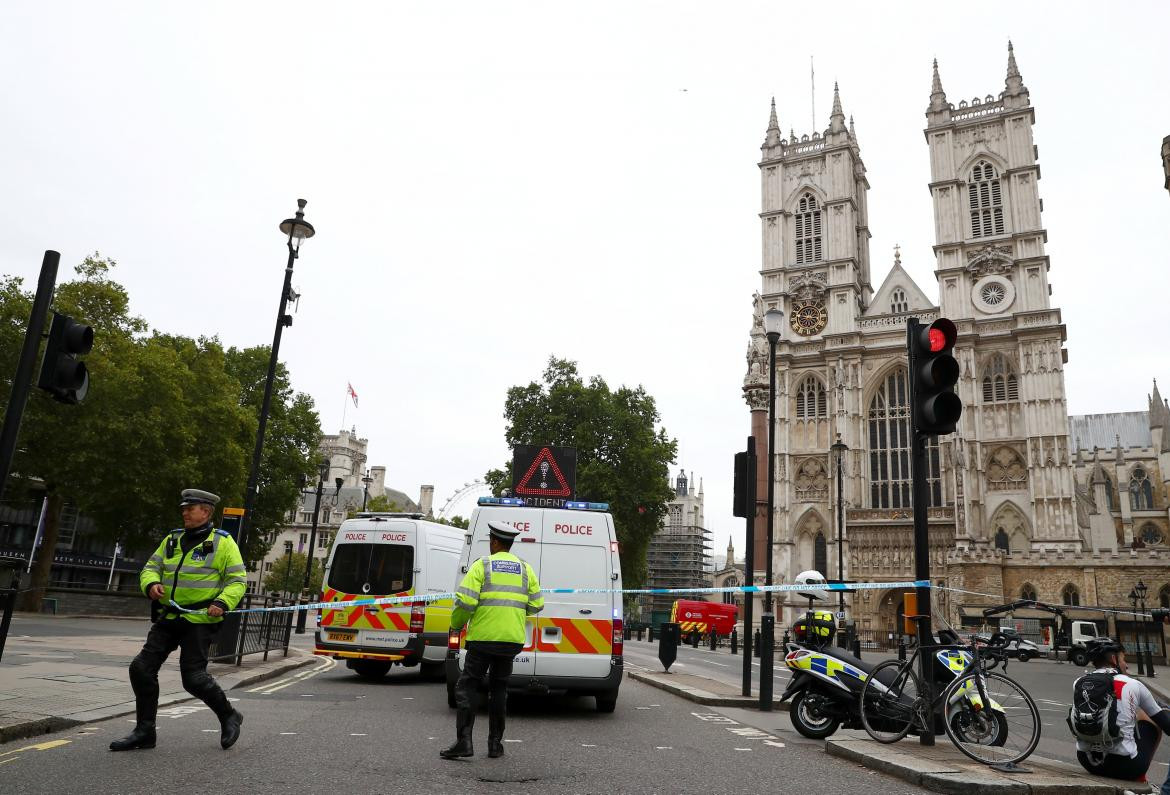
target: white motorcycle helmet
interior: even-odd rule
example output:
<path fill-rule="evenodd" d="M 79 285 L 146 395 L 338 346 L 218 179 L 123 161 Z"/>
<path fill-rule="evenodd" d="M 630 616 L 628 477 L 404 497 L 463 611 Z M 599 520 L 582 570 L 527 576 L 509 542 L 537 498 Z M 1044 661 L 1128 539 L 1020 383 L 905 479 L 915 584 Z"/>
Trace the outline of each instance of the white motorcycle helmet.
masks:
<path fill-rule="evenodd" d="M 798 574 L 795 579 L 795 585 L 806 587 L 796 591 L 797 595 L 819 601 L 828 601 L 829 597 L 828 592 L 819 586 L 823 586 L 827 584 L 823 575 L 815 570 L 808 570 Z"/>

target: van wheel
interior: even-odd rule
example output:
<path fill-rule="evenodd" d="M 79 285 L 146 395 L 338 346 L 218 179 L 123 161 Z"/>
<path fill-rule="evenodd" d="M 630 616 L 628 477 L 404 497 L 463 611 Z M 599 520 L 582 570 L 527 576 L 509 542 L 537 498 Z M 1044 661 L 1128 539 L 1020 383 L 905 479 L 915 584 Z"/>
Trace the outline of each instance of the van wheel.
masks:
<path fill-rule="evenodd" d="M 419 668 L 420 678 L 429 681 L 437 681 L 445 678 L 445 664 L 441 662 L 437 663 L 426 662 L 422 662 Z"/>
<path fill-rule="evenodd" d="M 355 660 L 353 666 L 353 670 L 357 673 L 360 678 L 371 681 L 376 681 L 381 679 L 388 673 L 391 668 L 391 663 L 387 662 L 364 660 Z"/>
<path fill-rule="evenodd" d="M 596 710 L 600 713 L 614 713 L 618 697 L 618 691 L 608 691 L 595 694 Z"/>
<path fill-rule="evenodd" d="M 1070 659 L 1072 663 L 1078 667 L 1085 667 L 1088 663 L 1088 657 L 1086 651 L 1083 649 L 1075 649 L 1070 654 Z"/>

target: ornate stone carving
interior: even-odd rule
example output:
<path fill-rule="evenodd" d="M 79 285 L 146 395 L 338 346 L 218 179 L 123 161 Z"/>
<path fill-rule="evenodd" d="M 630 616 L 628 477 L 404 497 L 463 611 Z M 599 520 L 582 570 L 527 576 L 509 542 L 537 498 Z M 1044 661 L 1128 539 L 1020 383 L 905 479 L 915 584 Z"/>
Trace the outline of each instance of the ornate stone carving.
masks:
<path fill-rule="evenodd" d="M 806 458 L 797 464 L 795 472 L 795 491 L 797 500 L 806 502 L 827 500 L 829 488 L 827 471 L 824 462 L 818 458 Z"/>
<path fill-rule="evenodd" d="M 988 488 L 993 491 L 1006 490 L 1022 490 L 1026 488 L 1027 478 L 1027 469 L 1025 461 L 1018 451 L 1008 446 L 1001 446 L 992 454 L 987 467 L 987 476 Z"/>
<path fill-rule="evenodd" d="M 823 272 L 798 273 L 790 279 L 789 290 L 791 297 L 800 300 L 811 300 L 822 299 L 827 291 L 827 274 Z"/>
<path fill-rule="evenodd" d="M 988 244 L 979 249 L 967 252 L 968 263 L 966 268 L 974 277 L 979 277 L 989 274 L 1007 275 L 1011 273 L 1014 263 L 1010 246 L 1000 246 Z"/>
<path fill-rule="evenodd" d="M 767 410 L 768 404 L 768 389 L 765 387 L 744 387 L 744 397 L 751 411 L 763 411 Z"/>

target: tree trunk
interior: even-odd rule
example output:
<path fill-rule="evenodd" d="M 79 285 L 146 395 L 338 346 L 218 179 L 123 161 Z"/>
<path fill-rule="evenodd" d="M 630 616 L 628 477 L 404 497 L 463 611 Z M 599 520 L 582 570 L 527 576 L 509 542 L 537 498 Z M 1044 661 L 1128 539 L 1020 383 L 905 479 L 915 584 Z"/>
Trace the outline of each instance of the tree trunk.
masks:
<path fill-rule="evenodd" d="M 39 550 L 33 550 L 31 554 L 36 556 L 32 572 L 30 589 L 21 595 L 17 609 L 28 612 L 40 612 L 42 600 L 49 582 L 51 568 L 59 534 L 60 520 L 65 499 L 57 493 L 52 492 L 47 495 L 47 506 L 44 532 Z"/>

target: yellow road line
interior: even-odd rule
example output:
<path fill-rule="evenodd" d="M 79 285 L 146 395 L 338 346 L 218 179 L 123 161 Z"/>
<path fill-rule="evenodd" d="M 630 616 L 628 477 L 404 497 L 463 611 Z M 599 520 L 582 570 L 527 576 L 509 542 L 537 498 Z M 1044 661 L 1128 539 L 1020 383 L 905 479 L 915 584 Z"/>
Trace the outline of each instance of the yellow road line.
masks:
<path fill-rule="evenodd" d="M 53 740 L 23 747 L 0 753 L 0 756 L 7 756 L 25 751 L 35 750 L 38 751 L 45 751 L 71 743 L 73 741 L 67 740 Z"/>

